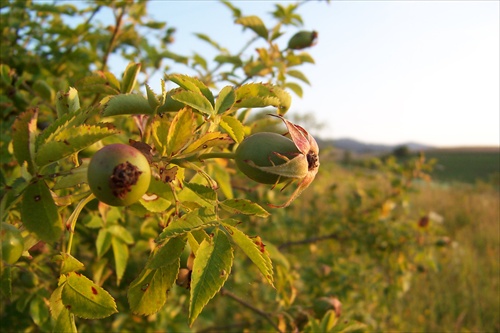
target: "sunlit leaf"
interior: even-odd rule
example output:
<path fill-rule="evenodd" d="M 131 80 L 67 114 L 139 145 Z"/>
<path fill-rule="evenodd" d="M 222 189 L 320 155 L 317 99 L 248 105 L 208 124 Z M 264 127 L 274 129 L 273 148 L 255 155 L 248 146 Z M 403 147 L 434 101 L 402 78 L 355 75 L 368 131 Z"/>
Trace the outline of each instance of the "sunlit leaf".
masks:
<path fill-rule="evenodd" d="M 129 252 L 127 244 L 117 237 L 113 236 L 111 242 L 113 252 L 116 272 L 117 280 L 117 285 L 119 285 L 125 272 L 129 256 Z"/>
<path fill-rule="evenodd" d="M 251 238 L 235 227 L 224 223 L 224 227 L 228 230 L 230 235 L 233 240 L 238 246 L 250 259 L 258 268 L 262 274 L 269 284 L 273 285 L 273 269 L 271 260 L 268 252 L 266 251 L 265 247 L 260 238 L 261 237 Z"/>
<path fill-rule="evenodd" d="M 47 186 L 43 180 L 40 180 L 26 187 L 21 205 L 21 216 L 24 226 L 30 231 L 34 233 L 42 240 L 49 243 L 57 241 L 62 234 L 62 224 L 60 216 L 51 194 Z"/>
<path fill-rule="evenodd" d="M 76 87 L 78 91 L 82 91 L 101 94 L 106 95 L 118 95 L 120 92 L 120 83 L 112 73 L 99 71 L 91 76 L 86 77 L 76 82 Z"/>
<path fill-rule="evenodd" d="M 210 187 L 199 184 L 193 183 L 184 182 L 184 186 L 192 191 L 202 199 L 212 204 L 217 200 L 217 195 L 214 189 L 210 188 Z"/>
<path fill-rule="evenodd" d="M 175 237 L 167 240 L 167 242 L 157 246 L 152 252 L 150 256 L 146 265 L 146 269 L 156 269 L 170 265 L 176 262 L 182 253 L 184 249 L 186 242 L 186 237 Z"/>
<path fill-rule="evenodd" d="M 194 210 L 178 219 L 173 220 L 168 226 L 163 229 L 162 233 L 158 236 L 157 241 L 176 236 L 184 234 L 191 231 L 217 225 L 219 223 L 215 218 L 215 214 L 204 208 Z"/>
<path fill-rule="evenodd" d="M 14 155 L 21 166 L 26 161 L 28 164 L 28 170 L 34 174 L 34 166 L 33 162 L 35 146 L 38 111 L 37 109 L 30 109 L 17 117 L 12 127 L 12 134 Z"/>
<path fill-rule="evenodd" d="M 77 112 L 80 108 L 80 103 L 79 99 L 78 92 L 74 87 L 70 87 L 66 93 L 61 91 L 57 93 L 56 104 L 56 110 L 59 118 L 69 113 Z"/>
<path fill-rule="evenodd" d="M 168 79 L 177 84 L 182 88 L 188 91 L 200 93 L 208 100 L 212 107 L 214 106 L 214 98 L 212 93 L 208 87 L 202 82 L 199 79 L 185 75 L 179 74 L 168 75 Z"/>
<path fill-rule="evenodd" d="M 112 97 L 109 101 L 104 107 L 103 116 L 131 115 L 137 115 L 146 114 L 150 115 L 154 113 L 154 111 L 151 107 L 147 99 L 141 95 L 137 94 L 123 94 Z"/>
<path fill-rule="evenodd" d="M 224 146 L 230 144 L 234 142 L 229 135 L 219 132 L 211 132 L 203 135 L 189 145 L 183 152 L 185 154 L 192 153 L 204 150 L 208 148 L 219 146 Z"/>
<path fill-rule="evenodd" d="M 222 208 L 227 211 L 233 214 L 238 214 L 253 215 L 261 217 L 268 217 L 270 214 L 263 208 L 259 204 L 254 203 L 247 199 L 229 199 L 223 201 L 219 203 Z"/>
<path fill-rule="evenodd" d="M 172 99 L 177 100 L 175 101 L 181 102 L 205 114 L 210 115 L 214 114 L 214 110 L 212 105 L 208 99 L 200 93 L 195 92 L 191 91 L 181 91 L 172 96 Z"/>
<path fill-rule="evenodd" d="M 150 315 L 158 312 L 165 303 L 167 299 L 168 291 L 172 286 L 176 280 L 180 264 L 180 259 L 178 258 L 172 262 L 157 269 L 151 269 L 145 268 L 135 280 L 130 285 L 127 292 L 127 296 L 131 310 L 135 313 L 141 315 Z"/>
<path fill-rule="evenodd" d="M 123 94 L 127 94 L 133 91 L 134 86 L 136 82 L 137 76 L 139 73 L 141 68 L 141 64 L 139 63 L 133 63 L 133 62 L 128 64 L 123 75 L 122 82 L 121 80 L 120 92 Z"/>
<path fill-rule="evenodd" d="M 191 326 L 205 306 L 215 295 L 225 283 L 230 273 L 233 261 L 233 249 L 225 233 L 219 230 L 214 235 L 209 241 L 205 240 L 201 243 L 199 248 L 196 252 L 193 265 L 189 312 L 189 323 Z"/>
<path fill-rule="evenodd" d="M 61 261 L 61 266 L 60 273 L 62 274 L 66 274 L 71 272 L 75 272 L 84 269 L 84 264 L 75 258 L 70 254 L 63 252 L 62 251 L 59 255 L 55 256 L 54 260 L 59 261 Z"/>
<path fill-rule="evenodd" d="M 220 125 L 231 137 L 235 142 L 239 143 L 244 140 L 245 132 L 244 127 L 239 120 L 234 117 L 230 116 L 223 116 Z"/>
<path fill-rule="evenodd" d="M 221 114 L 226 112 L 231 109 L 235 101 L 236 96 L 234 90 L 234 88 L 230 86 L 225 86 L 220 92 L 215 105 L 215 111 L 216 113 Z"/>
<path fill-rule="evenodd" d="M 86 277 L 77 273 L 69 273 L 61 294 L 62 302 L 67 309 L 77 317 L 88 319 L 97 319 L 107 317 L 117 312 L 116 304 L 113 298 L 109 293 Z"/>
<path fill-rule="evenodd" d="M 183 109 L 177 113 L 172 122 L 169 128 L 167 139 L 167 154 L 170 155 L 174 154 L 178 152 L 187 145 L 190 140 L 192 139 L 194 130 L 196 125 L 193 112 L 188 109 Z"/>
<path fill-rule="evenodd" d="M 286 87 L 293 91 L 297 96 L 302 97 L 303 95 L 303 91 L 301 86 L 296 83 L 291 82 L 287 82 L 285 85 L 285 87 Z"/>
<path fill-rule="evenodd" d="M 288 70 L 287 73 L 287 75 L 294 77 L 308 84 L 310 84 L 310 82 L 307 78 L 301 71 L 295 70 Z"/>
<path fill-rule="evenodd" d="M 49 141 L 41 145 L 37 152 L 35 160 L 38 166 L 43 166 L 55 162 L 79 151 L 99 141 L 108 136 L 116 134 L 117 130 L 106 124 L 100 124 L 96 125 L 82 125 L 74 127 L 68 127 L 60 131 L 53 139 L 55 141 Z"/>
<path fill-rule="evenodd" d="M 238 18 L 235 22 L 235 23 L 240 24 L 247 28 L 249 28 L 255 32 L 256 34 L 265 39 L 267 39 L 268 35 L 268 31 L 264 24 L 262 20 L 257 16 L 251 15 L 253 16 L 247 16 Z"/>

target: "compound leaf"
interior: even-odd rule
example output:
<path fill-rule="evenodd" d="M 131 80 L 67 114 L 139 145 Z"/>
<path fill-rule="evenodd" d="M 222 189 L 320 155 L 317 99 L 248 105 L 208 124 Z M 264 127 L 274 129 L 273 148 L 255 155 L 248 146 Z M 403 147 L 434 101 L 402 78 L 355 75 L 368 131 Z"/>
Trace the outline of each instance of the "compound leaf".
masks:
<path fill-rule="evenodd" d="M 218 222 L 215 218 L 215 214 L 204 207 L 200 209 L 196 209 L 188 213 L 180 218 L 173 220 L 168 226 L 163 229 L 162 233 L 158 236 L 157 241 L 176 236 L 185 234 L 185 233 L 200 229 L 211 226 L 214 226 L 218 224 Z"/>

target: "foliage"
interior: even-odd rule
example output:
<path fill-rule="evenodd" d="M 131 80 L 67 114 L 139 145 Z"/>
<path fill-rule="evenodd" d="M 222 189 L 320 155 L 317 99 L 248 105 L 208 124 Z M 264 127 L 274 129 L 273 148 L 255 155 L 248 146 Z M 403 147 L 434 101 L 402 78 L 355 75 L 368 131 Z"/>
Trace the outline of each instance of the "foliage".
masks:
<path fill-rule="evenodd" d="M 196 330 L 355 331 L 384 327 L 392 313 L 390 306 L 409 293 L 412 278 L 418 271 L 435 269 L 436 243 L 445 231 L 428 227 L 431 216 L 409 209 L 408 198 L 416 179 L 428 180 L 429 166 L 421 156 L 399 165 L 394 159 L 372 160 L 367 168 L 344 174 L 328 157 L 330 152 L 324 151 L 320 169 L 316 143 L 306 130 L 283 119 L 291 105 L 290 90 L 299 96 L 303 93 L 298 82 L 310 83 L 299 67 L 315 61 L 303 48 L 313 46 L 318 33 L 298 31 L 292 45 L 282 38 L 286 29 L 298 29 L 303 23 L 298 11 L 302 3 L 277 5 L 272 15 L 275 25 L 269 28 L 258 16 L 246 15 L 232 3 L 222 2 L 231 11 L 236 27 L 250 30 L 254 36 L 236 53 L 231 53 L 214 38 L 198 32 L 197 37 L 220 52 L 212 61 L 199 54 L 181 55 L 172 51 L 174 29 L 148 18 L 146 1 L 100 1 L 83 4 L 62 3 L 50 4 L 19 0 L 1 3 L 2 46 L 0 56 L 2 137 L 0 143 L 2 163 L 1 220 L 20 230 L 24 240 L 24 256 L 15 263 L 1 262 L 1 329 L 53 331 L 181 331 Z M 150 163 L 152 176 L 147 193 L 138 201 L 126 207 L 115 207 L 96 201 L 87 184 L 88 161 L 100 148 L 115 143 L 129 144 L 140 151 Z M 278 155 L 286 164 L 261 166 L 258 170 L 279 169 L 279 176 L 289 173 L 280 166 L 299 160 L 304 170 L 282 189 L 282 193 L 247 179 L 232 160 L 239 145 L 254 132 L 269 131 L 288 133 L 298 149 L 292 155 Z M 129 61 L 120 78 L 108 71 L 109 58 L 117 55 Z M 148 77 L 159 71 L 166 74 L 157 90 L 147 85 Z M 194 76 L 171 72 L 173 63 L 197 72 Z M 108 26 L 99 21 L 100 13 L 111 12 L 116 22 Z M 263 110 L 281 119 L 259 116 Z M 158 36 L 159 44 L 142 36 Z M 287 209 L 279 208 L 287 205 L 309 186 Z"/>

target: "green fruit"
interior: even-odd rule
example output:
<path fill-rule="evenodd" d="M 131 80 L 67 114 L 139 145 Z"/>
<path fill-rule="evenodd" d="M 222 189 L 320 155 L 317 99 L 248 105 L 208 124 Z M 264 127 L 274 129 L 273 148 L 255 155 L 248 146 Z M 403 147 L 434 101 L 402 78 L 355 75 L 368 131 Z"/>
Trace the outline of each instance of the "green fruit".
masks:
<path fill-rule="evenodd" d="M 22 236 L 20 231 L 14 226 L 10 224 L 6 223 L 2 223 L 2 227 L 0 233 L 1 244 L 2 252 L 2 260 L 9 264 L 13 264 L 17 262 L 21 256 L 24 250 L 24 239 Z"/>
<path fill-rule="evenodd" d="M 262 167 L 269 167 L 275 165 L 281 165 L 287 161 L 275 153 L 277 153 L 292 159 L 299 152 L 293 141 L 286 137 L 277 133 L 265 132 L 259 132 L 248 137 L 237 147 L 235 159 L 238 169 L 251 179 L 257 182 L 265 184 L 273 184 L 285 181 L 289 178 L 279 176 L 275 174 L 260 170 L 251 164 Z"/>
<path fill-rule="evenodd" d="M 140 151 L 128 145 L 122 144 L 111 144 L 100 149 L 93 157 L 88 167 L 88 183 L 93 194 L 101 201 L 112 206 L 126 206 L 137 202 L 146 192 L 149 186 L 151 178 L 151 170 L 147 159 Z"/>

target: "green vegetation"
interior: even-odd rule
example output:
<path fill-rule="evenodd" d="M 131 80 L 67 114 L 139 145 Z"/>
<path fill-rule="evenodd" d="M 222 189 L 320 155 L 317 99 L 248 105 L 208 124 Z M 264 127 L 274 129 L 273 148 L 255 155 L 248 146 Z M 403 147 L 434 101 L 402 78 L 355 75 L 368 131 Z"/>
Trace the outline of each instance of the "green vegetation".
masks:
<path fill-rule="evenodd" d="M 436 165 L 432 175 L 438 180 L 446 182 L 454 182 L 452 181 L 471 183 L 475 183 L 476 181 L 491 182 L 499 182 L 500 164 L 500 152 L 499 148 L 479 148 L 475 149 L 467 148 L 458 148 L 454 149 L 440 149 L 427 151 L 425 156 L 436 160 Z"/>

